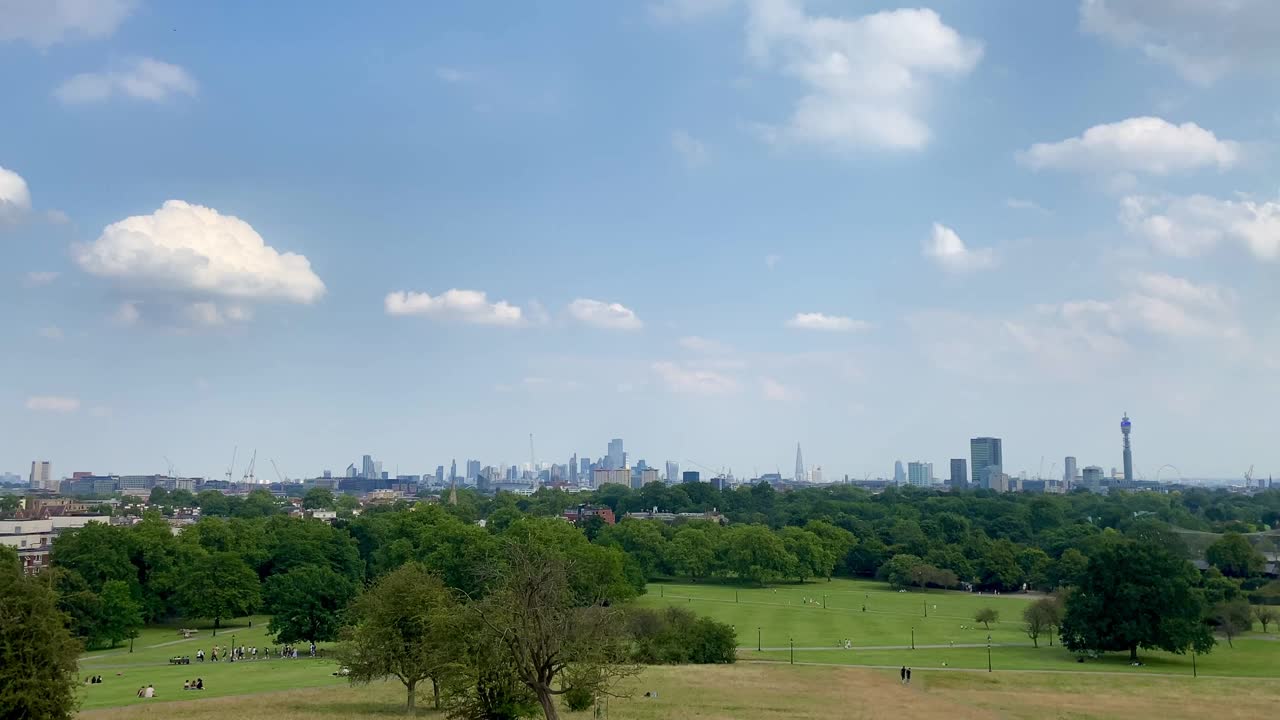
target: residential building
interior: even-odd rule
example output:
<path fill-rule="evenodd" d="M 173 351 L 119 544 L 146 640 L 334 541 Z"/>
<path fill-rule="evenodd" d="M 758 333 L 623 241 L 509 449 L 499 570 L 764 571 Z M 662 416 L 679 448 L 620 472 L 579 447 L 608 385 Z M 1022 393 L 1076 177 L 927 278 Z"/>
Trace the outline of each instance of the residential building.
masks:
<path fill-rule="evenodd" d="M 593 473 L 593 487 L 598 488 L 611 483 L 631 487 L 631 473 L 630 468 L 623 468 L 613 469 L 597 468 Z"/>
<path fill-rule="evenodd" d="M 932 482 L 932 464 L 919 461 L 908 462 L 907 475 L 907 480 L 910 485 L 921 487 L 928 487 Z"/>
<path fill-rule="evenodd" d="M 376 478 L 375 467 L 372 457 L 366 454 L 362 459 L 362 465 L 359 477 L 367 479 L 372 478 Z"/>
<path fill-rule="evenodd" d="M 1003 464 L 1001 439 L 990 437 L 979 437 L 970 439 L 970 448 L 971 452 L 970 463 L 973 484 L 978 487 L 987 488 L 991 487 L 989 480 L 990 475 L 1002 473 Z"/>
<path fill-rule="evenodd" d="M 1067 456 L 1064 458 L 1063 473 L 1063 481 L 1065 485 L 1069 486 L 1076 481 L 1077 475 L 1077 459 L 1073 456 Z"/>
<path fill-rule="evenodd" d="M 906 473 L 905 473 L 902 462 L 896 459 L 894 467 L 894 483 L 899 485 L 905 483 L 907 479 Z"/>
<path fill-rule="evenodd" d="M 41 519 L 20 519 L 0 520 L 0 544 L 15 548 L 24 571 L 28 574 L 34 574 L 49 565 L 49 557 L 54 538 L 63 531 L 83 527 L 91 522 L 109 522 L 109 517 L 104 515 L 92 516 L 52 516 Z"/>
<path fill-rule="evenodd" d="M 608 525 L 614 525 L 616 522 L 615 516 L 611 508 L 606 506 L 600 507 L 594 507 L 586 504 L 575 507 L 566 509 L 563 514 L 564 519 L 577 523 L 592 517 L 600 517 L 603 522 Z"/>

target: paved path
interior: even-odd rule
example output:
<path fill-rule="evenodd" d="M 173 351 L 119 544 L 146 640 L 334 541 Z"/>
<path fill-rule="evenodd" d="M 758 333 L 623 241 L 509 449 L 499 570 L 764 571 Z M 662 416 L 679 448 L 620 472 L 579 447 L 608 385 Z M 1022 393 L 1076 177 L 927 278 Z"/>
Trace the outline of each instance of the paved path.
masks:
<path fill-rule="evenodd" d="M 1101 670 L 1052 670 L 1006 669 L 995 668 L 997 673 L 1095 675 L 1132 677 L 1136 675 L 1146 677 L 1192 678 L 1191 673 L 1173 673 L 1151 672 L 1136 668 L 1132 672 Z M 900 670 L 899 665 L 856 665 L 836 663 L 797 662 L 793 665 L 853 668 L 885 670 Z M 988 673 L 986 669 L 942 667 L 927 667 L 911 666 L 913 672 L 926 671 L 970 673 Z M 1212 675 L 1202 674 L 1197 677 L 1208 679 L 1234 680 L 1254 682 L 1267 679 L 1256 677 Z M 789 664 L 787 660 L 759 660 L 743 659 L 738 662 L 761 664 Z"/>
<path fill-rule="evenodd" d="M 857 646 L 846 648 L 842 646 L 794 647 L 796 651 L 869 651 L 894 650 L 926 649 L 987 648 L 986 643 L 958 643 L 956 644 L 918 644 L 913 647 L 909 645 Z M 990 647 L 994 648 L 1005 647 L 1032 647 L 1032 644 L 1020 643 L 992 643 Z M 787 651 L 794 649 L 789 646 L 763 647 L 763 651 Z M 740 646 L 737 650 L 756 652 L 758 648 L 749 646 Z"/>

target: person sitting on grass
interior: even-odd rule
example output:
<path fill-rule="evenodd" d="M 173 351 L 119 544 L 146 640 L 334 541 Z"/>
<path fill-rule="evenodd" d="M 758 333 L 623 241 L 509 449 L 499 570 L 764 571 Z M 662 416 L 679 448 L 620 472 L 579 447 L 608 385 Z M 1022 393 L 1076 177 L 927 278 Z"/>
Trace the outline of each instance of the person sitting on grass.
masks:
<path fill-rule="evenodd" d="M 148 699 L 154 698 L 156 695 L 155 691 L 154 686 L 149 684 L 146 688 L 144 692 L 144 697 Z"/>
<path fill-rule="evenodd" d="M 197 678 L 194 690 L 201 691 L 204 689 L 202 678 Z"/>
<path fill-rule="evenodd" d="M 136 694 L 137 697 L 142 698 L 144 697 L 146 688 L 144 687 L 140 687 Z"/>

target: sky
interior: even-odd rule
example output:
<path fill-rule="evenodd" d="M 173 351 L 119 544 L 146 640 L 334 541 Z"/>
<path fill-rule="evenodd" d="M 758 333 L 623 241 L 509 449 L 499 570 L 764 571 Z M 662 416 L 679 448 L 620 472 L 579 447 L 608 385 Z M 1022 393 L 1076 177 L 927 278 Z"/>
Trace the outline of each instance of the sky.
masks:
<path fill-rule="evenodd" d="M 0 0 L 0 352 L 0 471 L 26 472 L 34 458 L 51 460 L 54 474 L 167 472 L 215 478 L 256 450 L 259 477 L 310 477 L 374 455 L 388 471 L 415 475 L 466 457 L 507 464 L 541 462 L 603 456 L 609 438 L 623 437 L 631 460 L 790 475 L 797 442 L 827 478 L 891 476 L 894 459 L 932 461 L 939 476 L 975 435 L 1003 437 L 1006 472 L 1060 476 L 1063 455 L 1108 468 L 1121 465 L 1119 417 L 1131 416 L 1136 474 L 1146 479 L 1280 474 L 1273 416 L 1280 387 L 1280 157 L 1280 5 L 1269 0 L 1059 0 L 1054 2 L 935 0 L 919 7 L 855 0 L 661 0 L 626 2 L 163 3 L 152 0 Z"/>

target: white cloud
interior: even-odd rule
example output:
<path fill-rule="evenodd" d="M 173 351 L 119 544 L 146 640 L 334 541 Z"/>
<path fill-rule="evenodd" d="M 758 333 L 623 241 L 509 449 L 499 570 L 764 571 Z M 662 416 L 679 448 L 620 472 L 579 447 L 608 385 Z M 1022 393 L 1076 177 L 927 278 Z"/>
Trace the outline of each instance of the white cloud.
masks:
<path fill-rule="evenodd" d="M 709 152 L 704 144 L 683 130 L 677 130 L 672 133 L 671 140 L 672 147 L 681 158 L 685 165 L 690 168 L 696 168 L 706 164 L 709 158 Z"/>
<path fill-rule="evenodd" d="M 238 305 L 222 305 L 212 302 L 205 301 L 188 304 L 183 311 L 184 318 L 192 325 L 199 327 L 214 327 L 237 322 L 246 322 L 252 318 L 252 313 L 248 308 Z"/>
<path fill-rule="evenodd" d="M 571 302 L 568 307 L 569 314 L 575 319 L 584 324 L 599 328 L 623 330 L 634 330 L 643 327 L 643 323 L 632 310 L 618 303 L 608 303 L 591 299 L 578 298 Z"/>
<path fill-rule="evenodd" d="M 1177 197 L 1128 196 L 1122 200 L 1120 220 L 1130 232 L 1144 239 L 1162 252 L 1179 257 L 1192 257 L 1201 255 L 1227 240 L 1238 241 L 1259 259 L 1270 260 L 1280 259 L 1280 201 L 1259 202 L 1250 199 L 1222 200 L 1204 195 Z"/>
<path fill-rule="evenodd" d="M 183 293 L 250 301 L 274 300 L 306 304 L 315 303 L 325 292 L 325 285 L 312 270 L 307 257 L 289 252 L 281 253 L 271 246 L 247 223 L 233 216 L 219 214 L 217 210 L 170 199 L 154 214 L 129 217 L 106 227 L 98 239 L 73 251 L 75 261 L 86 272 L 118 282 L 123 287 L 135 290 L 140 286 Z"/>
<path fill-rule="evenodd" d="M 442 81 L 451 84 L 458 84 L 466 82 L 472 79 L 473 75 L 471 72 L 452 67 L 439 67 L 435 68 L 435 76 Z"/>
<path fill-rule="evenodd" d="M 28 287 L 39 287 L 51 284 L 61 275 L 56 271 L 31 271 L 26 274 L 24 284 Z"/>
<path fill-rule="evenodd" d="M 797 0 L 751 0 L 748 27 L 750 53 L 759 64 L 800 81 L 805 91 L 786 124 L 762 128 L 766 139 L 812 144 L 839 150 L 877 148 L 917 150 L 929 143 L 931 131 L 924 117 L 933 78 L 965 76 L 972 71 L 983 55 L 982 43 L 962 36 L 930 9 L 898 9 L 851 18 L 808 15 Z"/>
<path fill-rule="evenodd" d="M 427 293 L 407 291 L 390 292 L 385 298 L 384 305 L 387 314 L 395 316 L 419 315 L 474 324 L 513 326 L 520 325 L 525 318 L 521 308 L 505 301 L 489 302 L 485 291 L 451 289 L 434 297 Z"/>
<path fill-rule="evenodd" d="M 26 410 L 42 412 L 67 413 L 76 412 L 80 407 L 80 402 L 76 397 L 62 396 L 34 396 L 28 398 L 25 403 Z"/>
<path fill-rule="evenodd" d="M 64 335 L 63 331 L 58 326 L 48 326 L 40 328 L 38 332 L 41 337 L 50 340 L 59 340 L 63 339 Z"/>
<path fill-rule="evenodd" d="M 760 379 L 762 395 L 767 399 L 778 401 L 789 401 L 795 398 L 795 392 L 788 387 L 772 378 L 764 377 Z"/>
<path fill-rule="evenodd" d="M 196 81 L 187 71 L 180 66 L 145 57 L 131 60 L 117 67 L 94 73 L 82 73 L 69 78 L 54 91 L 55 96 L 65 104 L 78 104 L 103 101 L 117 95 L 154 102 L 161 102 L 176 94 L 195 96 L 198 88 Z"/>
<path fill-rule="evenodd" d="M 870 323 L 842 316 L 830 315 L 819 312 L 798 313 L 786 322 L 786 326 L 795 329 L 813 330 L 833 332 L 846 332 L 867 330 L 871 327 Z"/>
<path fill-rule="evenodd" d="M 734 5 L 737 0 L 657 0 L 650 4 L 650 12 L 657 19 L 664 22 L 684 22 L 696 20 L 725 11 Z"/>
<path fill-rule="evenodd" d="M 775 269 L 778 264 L 782 259 L 781 255 L 773 254 L 765 256 L 765 266 L 771 271 Z"/>
<path fill-rule="evenodd" d="M 46 47 L 78 37 L 89 38 L 105 37 L 111 35 L 121 23 L 137 6 L 137 0 L 0 0 L 0 41 L 23 40 L 37 47 Z"/>
<path fill-rule="evenodd" d="M 935 222 L 930 241 L 924 245 L 924 256 L 933 261 L 946 271 L 960 273 L 987 269 L 995 266 L 996 260 L 994 250 L 990 248 L 968 248 L 953 229 Z"/>
<path fill-rule="evenodd" d="M 1240 162 L 1241 148 L 1238 142 L 1219 139 L 1214 133 L 1191 122 L 1175 125 L 1161 118 L 1148 116 L 1131 118 L 1113 123 L 1093 126 L 1079 136 L 1052 143 L 1037 143 L 1018 155 L 1019 162 L 1035 170 L 1050 169 L 1083 172 L 1124 173 L 1141 173 L 1160 176 L 1206 168 L 1228 169 Z"/>
<path fill-rule="evenodd" d="M 657 362 L 652 365 L 652 369 L 659 377 L 670 391 L 684 394 L 705 395 L 726 395 L 735 393 L 740 389 L 738 381 L 733 378 L 715 371 L 690 367 L 670 362 Z"/>
<path fill-rule="evenodd" d="M 132 326 L 138 323 L 140 319 L 139 302 L 135 301 L 125 301 L 120 304 L 112 315 L 112 321 L 117 324 L 125 327 Z"/>
<path fill-rule="evenodd" d="M 1280 65 L 1280 51 L 1274 39 L 1280 34 L 1280 5 L 1271 0 L 1082 0 L 1080 7 L 1081 26 L 1085 31 L 1105 37 L 1117 45 L 1141 50 L 1150 60 L 1170 66 L 1187 81 L 1202 86 L 1210 85 L 1229 72 L 1242 67 L 1273 69 Z"/>
<path fill-rule="evenodd" d="M 8 220 L 15 220 L 31 209 L 31 198 L 26 181 L 17 173 L 0 166 L 0 224 Z"/>
<path fill-rule="evenodd" d="M 730 352 L 730 347 L 719 341 L 697 336 L 686 336 L 680 338 L 678 342 L 681 347 L 692 352 L 704 354 L 722 354 Z"/>

